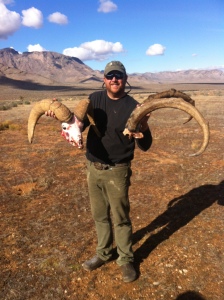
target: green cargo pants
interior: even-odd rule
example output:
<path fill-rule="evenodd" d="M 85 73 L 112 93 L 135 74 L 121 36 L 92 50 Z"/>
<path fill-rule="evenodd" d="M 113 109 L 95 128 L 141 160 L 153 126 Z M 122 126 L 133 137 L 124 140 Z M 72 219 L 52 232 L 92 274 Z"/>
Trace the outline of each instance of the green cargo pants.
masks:
<path fill-rule="evenodd" d="M 118 257 L 117 262 L 120 266 L 129 262 L 133 262 L 134 259 L 132 247 L 132 225 L 129 216 L 130 207 L 128 195 L 128 192 L 130 184 L 131 170 L 130 165 L 110 167 L 105 170 L 97 170 L 92 162 L 87 161 L 87 180 L 89 192 L 92 215 L 95 222 L 98 242 L 96 250 L 97 254 L 101 259 L 106 261 L 110 259 L 112 255 L 113 243 L 113 229 L 114 227 L 114 237 L 117 248 Z M 112 219 L 113 221 L 113 227 L 112 225 Z"/>

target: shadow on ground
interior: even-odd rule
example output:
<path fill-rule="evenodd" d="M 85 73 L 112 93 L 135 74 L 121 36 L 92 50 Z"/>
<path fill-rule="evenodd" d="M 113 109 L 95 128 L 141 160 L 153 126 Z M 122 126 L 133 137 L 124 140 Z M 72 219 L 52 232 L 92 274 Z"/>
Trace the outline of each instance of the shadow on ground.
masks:
<path fill-rule="evenodd" d="M 168 239 L 172 236 L 172 234 L 187 224 L 192 220 L 199 214 L 204 210 L 209 207 L 216 202 L 220 205 L 224 205 L 224 181 L 222 181 L 217 185 L 206 185 L 195 188 L 186 194 L 172 200 L 169 203 L 166 211 L 160 215 L 147 226 L 135 232 L 133 236 L 133 240 L 134 244 L 141 240 L 148 233 L 153 231 L 158 228 L 163 228 L 157 233 L 152 235 L 137 249 L 135 253 L 136 261 L 139 265 L 143 260 L 149 256 L 150 252 L 154 250 L 159 244 Z"/>

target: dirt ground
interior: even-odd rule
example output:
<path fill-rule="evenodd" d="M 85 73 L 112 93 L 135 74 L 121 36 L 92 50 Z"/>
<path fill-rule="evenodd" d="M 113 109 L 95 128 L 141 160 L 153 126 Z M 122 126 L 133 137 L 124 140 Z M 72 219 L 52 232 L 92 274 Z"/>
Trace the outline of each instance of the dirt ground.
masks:
<path fill-rule="evenodd" d="M 27 119 L 33 103 L 24 104 L 24 100 L 39 99 L 54 93 L 35 92 L 23 96 L 25 91 L 16 91 L 9 88 L 1 91 L 0 104 L 8 102 L 20 99 L 23 103 L 10 109 L 0 111 L 0 142 L 1 146 L 0 159 L 0 256 L 1 263 L 0 276 L 0 300 L 64 300 L 68 299 L 77 300 L 110 300 L 114 299 L 123 300 L 187 300 L 224 300 L 224 236 L 223 232 L 224 224 L 223 210 L 224 196 L 224 86 L 214 87 L 203 86 L 200 90 L 189 86 L 186 92 L 196 101 L 196 105 L 210 124 L 210 144 L 202 156 L 194 157 L 187 156 L 199 148 L 202 140 L 202 131 L 194 120 L 186 124 L 187 115 L 180 111 L 169 109 L 160 110 L 152 113 L 149 123 L 154 139 L 151 149 L 145 153 L 136 148 L 135 155 L 132 165 L 133 175 L 130 190 L 131 213 L 135 256 L 135 266 L 139 275 L 136 281 L 126 284 L 122 282 L 121 274 L 115 260 L 92 272 L 85 272 L 81 266 L 82 262 L 95 255 L 96 239 L 94 224 L 91 215 L 86 181 L 85 150 L 78 150 L 64 141 L 60 134 L 60 123 L 44 116 L 40 119 L 36 128 L 34 143 L 29 145 L 27 138 Z M 74 102 L 83 97 L 71 94 L 59 94 L 64 103 L 72 109 Z M 132 94 L 140 102 L 147 95 L 135 90 Z"/>

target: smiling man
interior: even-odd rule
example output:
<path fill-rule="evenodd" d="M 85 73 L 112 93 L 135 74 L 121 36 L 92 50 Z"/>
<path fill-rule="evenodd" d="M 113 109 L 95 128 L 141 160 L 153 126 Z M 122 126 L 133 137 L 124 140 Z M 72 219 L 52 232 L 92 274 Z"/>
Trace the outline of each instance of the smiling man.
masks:
<path fill-rule="evenodd" d="M 87 156 L 87 178 L 92 214 L 95 223 L 98 241 L 96 249 L 96 255 L 82 264 L 85 270 L 92 271 L 100 267 L 112 259 L 113 251 L 113 240 L 112 219 L 114 226 L 114 236 L 118 254 L 117 263 L 121 269 L 124 283 L 133 281 L 137 278 L 137 274 L 133 264 L 134 262 L 134 256 L 132 248 L 132 224 L 129 216 L 130 208 L 128 194 L 130 184 L 131 170 L 131 161 L 134 157 L 135 142 L 134 135 L 130 138 L 122 134 L 126 123 L 131 113 L 139 103 L 125 92 L 125 88 L 128 77 L 124 65 L 118 61 L 112 61 L 106 65 L 104 73 L 104 80 L 105 90 L 93 93 L 89 97 L 93 109 L 95 122 L 100 134 L 96 134 L 91 125 L 87 137 L 86 158 Z M 136 139 L 139 148 L 144 151 L 148 150 L 152 142 L 151 134 L 147 122 L 149 117 L 145 117 L 141 122 L 140 129 L 143 133 L 143 139 Z M 89 125 L 88 120 L 84 123 L 84 129 Z"/>
<path fill-rule="evenodd" d="M 124 96 L 125 94 L 125 85 L 128 77 L 126 73 L 126 71 L 123 65 L 119 62 L 111 62 L 106 66 L 104 74 L 104 83 L 107 90 L 107 94 L 110 99 L 116 100 Z M 116 68 L 116 70 L 113 69 Z"/>

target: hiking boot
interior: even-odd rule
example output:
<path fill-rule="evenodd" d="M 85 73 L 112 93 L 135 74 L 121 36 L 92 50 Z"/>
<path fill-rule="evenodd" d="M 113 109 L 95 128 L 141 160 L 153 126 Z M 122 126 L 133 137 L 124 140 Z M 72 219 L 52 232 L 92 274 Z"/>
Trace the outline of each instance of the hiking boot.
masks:
<path fill-rule="evenodd" d="M 136 280 L 137 276 L 137 274 L 134 268 L 132 263 L 129 263 L 125 264 L 120 267 L 122 271 L 122 275 L 124 283 L 125 282 L 131 282 L 135 280 Z"/>
<path fill-rule="evenodd" d="M 101 259 L 96 255 L 97 256 L 95 256 L 91 259 L 90 260 L 86 260 L 82 265 L 83 268 L 88 271 L 92 271 L 100 267 L 104 264 L 107 263 Z"/>

